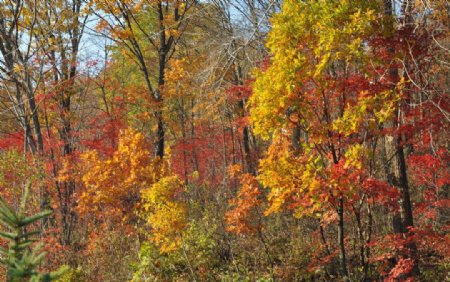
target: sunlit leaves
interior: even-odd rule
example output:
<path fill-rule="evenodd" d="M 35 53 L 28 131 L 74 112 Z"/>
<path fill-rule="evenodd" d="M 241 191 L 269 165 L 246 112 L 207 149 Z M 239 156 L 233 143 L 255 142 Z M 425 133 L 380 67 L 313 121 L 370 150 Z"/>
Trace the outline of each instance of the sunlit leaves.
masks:
<path fill-rule="evenodd" d="M 183 183 L 175 176 L 170 176 L 165 160 L 153 159 L 148 142 L 142 134 L 132 129 L 129 129 L 120 133 L 118 149 L 109 157 L 102 158 L 95 151 L 87 152 L 82 156 L 86 169 L 82 179 L 86 186 L 86 190 L 81 196 L 79 202 L 79 211 L 83 213 L 88 212 L 100 213 L 104 215 L 115 216 L 129 221 L 142 207 L 143 211 L 139 212 L 140 216 L 146 220 L 151 228 L 151 240 L 160 248 L 161 252 L 169 252 L 179 247 L 181 238 L 181 232 L 187 224 L 185 220 L 185 208 L 181 198 L 184 188 Z"/>
<path fill-rule="evenodd" d="M 235 198 L 230 201 L 231 209 L 226 213 L 227 231 L 239 234 L 247 234 L 255 232 L 260 226 L 258 219 L 257 210 L 262 201 L 260 199 L 261 191 L 258 182 L 255 177 L 249 174 L 242 174 L 239 178 L 241 186 Z"/>
<path fill-rule="evenodd" d="M 367 43 L 362 40 L 372 32 L 372 25 L 375 20 L 375 10 L 377 6 L 365 1 L 285 1 L 281 12 L 273 18 L 273 27 L 269 35 L 267 46 L 272 53 L 271 64 L 266 70 L 257 72 L 254 87 L 254 94 L 251 99 L 251 115 L 255 133 L 266 139 L 279 126 L 283 126 L 286 122 L 286 111 L 299 110 L 305 118 L 309 115 L 309 111 L 294 100 L 301 95 L 302 87 L 311 79 L 320 83 L 325 80 L 325 76 L 331 64 L 336 61 L 349 62 L 365 58 L 364 47 Z"/>
<path fill-rule="evenodd" d="M 184 190 L 183 182 L 176 176 L 167 176 L 162 178 L 150 187 L 142 191 L 144 215 L 152 229 L 152 235 L 151 239 L 159 248 L 162 253 L 176 250 L 180 247 L 182 238 L 182 233 L 187 224 L 186 219 L 186 208 L 181 199 L 181 195 Z"/>
<path fill-rule="evenodd" d="M 140 199 L 140 190 L 154 183 L 158 178 L 160 174 L 157 163 L 151 159 L 150 145 L 141 133 L 130 129 L 120 133 L 118 148 L 111 157 L 102 158 L 96 151 L 90 151 L 83 154 L 82 157 L 84 164 L 85 172 L 82 178 L 86 188 L 79 200 L 79 209 L 81 212 L 98 211 L 106 212 L 121 216 L 129 216 L 133 214 L 133 210 Z"/>

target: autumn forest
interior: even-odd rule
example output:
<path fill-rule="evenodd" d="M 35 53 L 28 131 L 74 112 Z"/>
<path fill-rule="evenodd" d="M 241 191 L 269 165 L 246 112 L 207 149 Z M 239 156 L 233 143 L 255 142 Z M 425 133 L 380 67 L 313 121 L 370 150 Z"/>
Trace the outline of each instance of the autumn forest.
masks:
<path fill-rule="evenodd" d="M 445 0 L 0 0 L 0 281 L 260 281 L 450 281 L 450 149 L 449 144 L 450 108 L 450 3 Z"/>

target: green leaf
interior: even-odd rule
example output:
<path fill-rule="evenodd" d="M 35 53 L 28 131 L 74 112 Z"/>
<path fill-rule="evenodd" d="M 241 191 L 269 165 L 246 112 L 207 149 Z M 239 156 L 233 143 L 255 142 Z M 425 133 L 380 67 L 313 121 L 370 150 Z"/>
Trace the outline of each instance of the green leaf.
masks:
<path fill-rule="evenodd" d="M 25 226 L 30 224 L 38 220 L 46 217 L 53 213 L 51 212 L 53 211 L 45 211 L 41 212 L 32 216 L 26 218 L 20 221 L 19 226 Z"/>
<path fill-rule="evenodd" d="M 59 278 L 67 272 L 70 268 L 68 265 L 63 265 L 57 270 L 50 273 L 49 274 L 51 280 L 54 280 Z"/>
<path fill-rule="evenodd" d="M 27 241 L 25 242 L 20 244 L 16 246 L 16 249 L 19 250 L 25 250 L 30 244 L 31 246 L 32 241 Z"/>
<path fill-rule="evenodd" d="M 20 237 L 21 238 L 25 238 L 40 234 L 41 232 L 37 230 L 35 231 L 27 232 L 22 234 Z"/>
<path fill-rule="evenodd" d="M 15 226 L 16 222 L 17 222 L 18 218 L 16 214 L 0 196 L 0 219 L 2 219 L 12 227 Z"/>
<path fill-rule="evenodd" d="M 16 240 L 18 238 L 18 234 L 17 233 L 3 232 L 0 231 L 0 237 L 12 240 Z"/>
<path fill-rule="evenodd" d="M 43 252 L 38 255 L 32 258 L 31 262 L 33 265 L 37 265 L 38 264 L 43 260 L 47 253 L 45 252 Z"/>

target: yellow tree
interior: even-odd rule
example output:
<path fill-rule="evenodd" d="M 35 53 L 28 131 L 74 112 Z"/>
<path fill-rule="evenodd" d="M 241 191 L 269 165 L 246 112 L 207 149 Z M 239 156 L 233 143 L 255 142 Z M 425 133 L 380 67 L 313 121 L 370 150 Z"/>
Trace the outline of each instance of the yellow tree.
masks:
<path fill-rule="evenodd" d="M 95 151 L 90 151 L 83 154 L 83 165 L 85 169 L 82 178 L 86 188 L 80 196 L 78 209 L 82 214 L 93 213 L 106 218 L 110 218 L 136 225 L 138 219 L 135 215 L 140 214 L 149 224 L 151 228 L 152 240 L 163 252 L 171 251 L 179 247 L 181 240 L 181 233 L 185 226 L 186 211 L 181 196 L 184 190 L 182 182 L 175 176 L 171 175 L 168 163 L 164 160 L 152 157 L 148 141 L 144 138 L 143 134 L 131 129 L 129 129 L 120 133 L 118 147 L 111 157 L 103 158 Z"/>
<path fill-rule="evenodd" d="M 289 0 L 284 2 L 280 13 L 274 16 L 267 44 L 272 56 L 267 67 L 257 72 L 250 108 L 251 120 L 255 133 L 265 139 L 273 139 L 266 158 L 261 161 L 259 179 L 262 184 L 270 189 L 268 197 L 270 204 L 266 214 L 277 212 L 284 208 L 292 209 L 297 217 L 322 215 L 330 210 L 337 215 L 337 243 L 339 251 L 340 273 L 345 280 L 349 279 L 344 240 L 344 209 L 346 202 L 350 203 L 360 188 L 359 173 L 365 149 L 355 142 L 360 136 L 356 135 L 351 139 L 333 129 L 333 125 L 339 120 L 345 110 L 359 95 L 365 85 L 362 65 L 367 59 L 366 45 L 376 26 L 380 8 L 379 1 L 361 1 L 357 0 L 335 1 L 301 1 Z M 363 257 L 360 264 L 365 265 L 368 261 Z"/>

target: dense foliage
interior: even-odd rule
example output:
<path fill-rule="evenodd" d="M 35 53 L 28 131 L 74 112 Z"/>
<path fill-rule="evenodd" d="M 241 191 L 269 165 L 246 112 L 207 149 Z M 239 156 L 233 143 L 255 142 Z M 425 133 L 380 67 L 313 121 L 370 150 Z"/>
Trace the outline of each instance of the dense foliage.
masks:
<path fill-rule="evenodd" d="M 0 0 L 0 246 L 1 279 L 12 281 L 435 281 L 450 279 L 450 185 L 448 132 L 450 123 L 449 77 L 449 5 L 446 0 L 422 1 L 394 0 L 306 0 L 214 0 L 206 1 L 184 0 Z"/>

